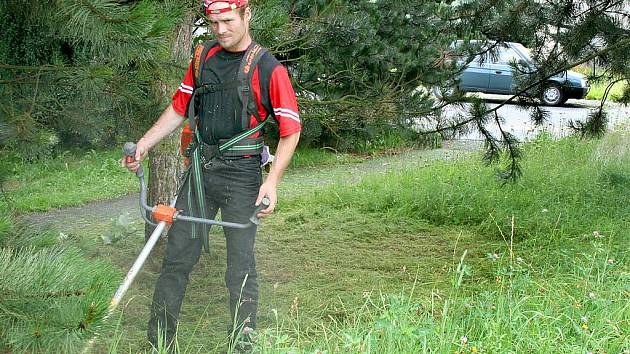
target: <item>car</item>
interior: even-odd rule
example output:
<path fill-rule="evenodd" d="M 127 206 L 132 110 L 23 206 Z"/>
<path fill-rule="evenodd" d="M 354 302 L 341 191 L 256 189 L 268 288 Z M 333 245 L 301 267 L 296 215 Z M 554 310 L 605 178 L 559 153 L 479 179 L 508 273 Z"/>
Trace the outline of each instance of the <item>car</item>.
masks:
<path fill-rule="evenodd" d="M 468 92 L 475 92 L 512 95 L 516 94 L 516 83 L 514 79 L 514 62 L 523 67 L 535 68 L 536 64 L 531 58 L 529 49 L 519 43 L 511 42 L 506 42 L 497 46 L 492 55 L 488 52 L 478 56 L 468 63 L 465 68 L 458 77 L 455 89 L 463 93 Z M 586 96 L 590 88 L 587 78 L 582 74 L 572 71 L 566 71 L 550 78 L 546 81 L 541 91 L 540 98 L 543 103 L 552 106 L 561 106 L 569 99 L 581 99 Z M 443 88 L 434 87 L 434 94 L 440 99 L 446 94 L 453 93 L 452 89 L 445 92 Z M 454 45 L 461 45 L 461 40 Z M 459 63 L 466 64 L 461 59 Z"/>

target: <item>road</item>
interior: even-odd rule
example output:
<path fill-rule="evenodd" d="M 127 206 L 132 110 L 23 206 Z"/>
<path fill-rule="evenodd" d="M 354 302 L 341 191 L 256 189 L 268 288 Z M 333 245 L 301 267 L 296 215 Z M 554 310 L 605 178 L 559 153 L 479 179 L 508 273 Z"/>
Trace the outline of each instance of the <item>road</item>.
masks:
<path fill-rule="evenodd" d="M 521 109 L 516 104 L 508 104 L 498 109 L 499 116 L 504 119 L 503 129 L 515 135 L 518 139 L 523 141 L 532 139 L 542 131 L 547 131 L 551 133 L 556 137 L 563 137 L 572 133 L 568 127 L 569 120 L 579 121 L 583 121 L 587 118 L 588 114 L 599 107 L 599 101 L 585 100 L 576 100 L 570 99 L 564 107 L 542 107 L 550 113 L 549 120 L 539 127 L 535 127 L 529 116 L 529 112 Z M 630 106 L 625 106 L 614 103 L 606 103 L 604 108 L 608 111 L 609 125 L 610 130 L 620 123 L 630 123 Z M 496 107 L 510 96 L 490 95 L 480 95 L 486 102 L 490 108 Z M 465 114 L 464 110 L 460 108 L 450 108 L 445 113 L 449 118 L 458 114 Z M 467 140 L 478 140 L 482 138 L 476 131 L 459 138 Z M 498 137 L 499 130 L 495 124 L 489 125 L 489 130 Z"/>

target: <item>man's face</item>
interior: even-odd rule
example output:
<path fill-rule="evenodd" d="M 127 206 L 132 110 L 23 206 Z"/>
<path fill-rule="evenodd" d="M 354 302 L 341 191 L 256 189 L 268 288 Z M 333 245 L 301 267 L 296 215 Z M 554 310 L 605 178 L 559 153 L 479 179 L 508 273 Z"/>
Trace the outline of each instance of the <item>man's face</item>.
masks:
<path fill-rule="evenodd" d="M 243 17 L 241 17 L 239 9 L 233 10 L 218 14 L 208 14 L 211 30 L 215 35 L 220 45 L 225 49 L 229 51 L 242 51 L 246 50 L 250 42 L 249 33 L 249 22 L 251 18 L 251 9 L 245 8 Z M 229 4 L 222 2 L 211 4 L 210 10 L 226 8 Z"/>

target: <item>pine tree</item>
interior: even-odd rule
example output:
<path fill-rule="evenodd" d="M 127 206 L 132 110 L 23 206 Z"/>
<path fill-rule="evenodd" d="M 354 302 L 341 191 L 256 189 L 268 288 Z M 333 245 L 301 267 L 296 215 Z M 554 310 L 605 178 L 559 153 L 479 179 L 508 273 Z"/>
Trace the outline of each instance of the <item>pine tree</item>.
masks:
<path fill-rule="evenodd" d="M 0 146 L 28 149 L 27 158 L 36 159 L 47 154 L 57 142 L 102 145 L 105 140 L 116 144 L 119 137 L 132 139 L 145 130 L 165 105 L 164 92 L 179 64 L 171 61 L 171 44 L 175 27 L 180 24 L 188 8 L 179 3 L 159 1 L 61 0 L 53 2 L 10 1 L 0 4 L 2 26 L 9 29 L 0 41 L 1 109 L 0 135 L 13 137 L 0 142 Z M 105 318 L 111 297 L 122 276 L 102 262 L 85 259 L 78 250 L 61 245 L 57 238 L 44 231 L 12 227 L 13 221 L 0 223 L 10 226 L 0 230 L 0 348 L 8 348 L 14 352 L 47 353 L 78 353 L 95 333 L 103 333 L 112 323 Z"/>
<path fill-rule="evenodd" d="M 180 4 L 158 1 L 131 1 L 123 2 L 106 0 L 37 2 L 21 0 L 9 0 L 0 4 L 0 24 L 7 30 L 0 40 L 0 103 L 3 119 L 14 131 L 19 143 L 11 146 L 17 150 L 32 149 L 33 153 L 25 156 L 31 159 L 47 155 L 46 149 L 59 143 L 86 147 L 119 144 L 119 138 L 136 136 L 144 130 L 159 109 L 159 91 L 155 87 L 158 77 L 172 71 L 172 63 L 168 62 L 169 46 L 173 28 L 180 19 L 182 10 Z"/>
<path fill-rule="evenodd" d="M 558 0 L 548 1 L 526 0 L 478 0 L 474 1 L 452 1 L 442 7 L 440 17 L 456 22 L 460 40 L 481 40 L 474 45 L 460 47 L 462 52 L 452 51 L 451 55 L 468 57 L 469 62 L 477 54 L 486 52 L 491 56 L 505 41 L 520 42 L 527 45 L 532 51 L 532 55 L 537 64 L 535 68 L 526 68 L 513 63 L 514 72 L 520 73 L 515 95 L 496 107 L 490 108 L 480 99 L 455 96 L 450 101 L 455 104 L 471 102 L 467 115 L 440 122 L 443 126 L 436 130 L 455 134 L 472 129 L 478 131 L 484 136 L 487 148 L 485 158 L 489 161 L 498 161 L 504 154 L 507 163 L 501 176 L 512 180 L 520 176 L 518 140 L 502 128 L 502 119 L 496 111 L 508 102 L 513 102 L 530 111 L 532 121 L 537 125 L 544 124 L 549 114 L 538 100 L 548 78 L 584 63 L 598 62 L 599 73 L 593 72 L 589 79 L 593 83 L 598 81 L 609 82 L 607 92 L 614 83 L 630 80 L 630 63 L 627 59 L 630 54 L 630 6 L 627 1 L 613 0 L 592 1 L 586 0 Z M 599 137 L 606 130 L 607 122 L 604 104 L 607 98 L 607 93 L 598 108 L 593 110 L 585 122 L 570 122 L 570 126 L 582 137 Z M 500 136 L 493 136 L 484 128 L 488 122 L 494 122 L 500 127 Z M 626 85 L 621 102 L 627 104 L 630 100 L 630 85 Z M 452 63 L 450 70 L 454 78 L 463 66 Z M 443 83 L 452 87 L 453 81 L 447 80 Z"/>

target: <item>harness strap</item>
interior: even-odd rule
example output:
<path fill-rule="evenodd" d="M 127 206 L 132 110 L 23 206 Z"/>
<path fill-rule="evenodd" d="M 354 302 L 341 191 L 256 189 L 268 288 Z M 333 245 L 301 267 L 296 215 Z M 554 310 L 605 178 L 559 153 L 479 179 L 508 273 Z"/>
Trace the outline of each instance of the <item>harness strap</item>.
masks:
<path fill-rule="evenodd" d="M 193 77 L 196 88 L 203 86 L 201 83 L 201 71 L 209 50 L 217 44 L 217 40 L 212 40 L 204 42 L 196 47 L 193 56 Z M 192 131 L 196 131 L 197 125 L 197 114 L 196 109 L 197 105 L 197 93 L 203 93 L 195 89 L 188 104 L 188 111 L 189 126 Z"/>
<path fill-rule="evenodd" d="M 236 88 L 238 88 L 240 82 L 236 81 L 232 81 L 230 82 L 218 84 L 206 84 L 199 86 L 195 88 L 195 92 L 202 94 L 211 93 L 228 90 Z"/>
<path fill-rule="evenodd" d="M 216 45 L 217 41 L 207 41 L 195 48 L 193 63 L 193 74 L 195 85 L 188 107 L 188 117 L 190 130 L 194 132 L 192 141 L 193 147 L 190 151 L 191 164 L 185 176 L 188 183 L 188 207 L 191 212 L 194 210 L 193 195 L 197 200 L 196 206 L 200 217 L 207 217 L 202 171 L 202 140 L 197 125 L 198 116 L 196 110 L 198 103 L 197 95 L 215 92 L 235 87 L 230 84 L 215 84 L 201 85 L 201 71 L 209 50 Z M 261 154 L 263 147 L 262 139 L 246 139 L 251 135 L 262 130 L 267 122 L 260 118 L 255 100 L 253 100 L 250 85 L 254 70 L 261 57 L 266 53 L 266 49 L 256 43 L 252 43 L 241 61 L 237 77 L 236 85 L 240 101 L 242 105 L 241 123 L 243 128 L 249 127 L 249 120 L 252 113 L 258 122 L 256 126 L 248 129 L 221 143 L 218 148 L 219 152 L 229 156 L 239 156 Z M 192 223 L 192 239 L 201 236 L 204 250 L 209 254 L 209 243 L 208 239 L 209 225 Z"/>
<path fill-rule="evenodd" d="M 196 143 L 196 147 L 192 152 L 191 160 L 191 165 L 187 174 L 188 184 L 188 207 L 191 213 L 194 209 L 193 200 L 193 193 L 195 194 L 197 201 L 197 209 L 199 213 L 198 217 L 202 218 L 206 217 L 205 195 L 203 181 L 201 159 L 201 151 L 199 148 L 201 142 L 198 130 L 195 130 L 194 139 L 194 143 Z M 209 225 L 204 224 L 198 225 L 192 222 L 191 238 L 197 238 L 201 236 L 203 247 L 206 253 L 209 253 L 209 243 L 208 239 Z"/>
<path fill-rule="evenodd" d="M 185 175 L 184 181 L 188 183 L 188 188 L 187 192 L 188 200 L 188 209 L 193 215 L 193 210 L 197 209 L 199 215 L 194 215 L 202 218 L 207 217 L 205 201 L 205 195 L 202 172 L 202 141 L 199 134 L 199 130 L 195 130 L 192 143 L 194 147 L 190 152 L 191 164 Z M 262 138 L 251 139 L 247 139 L 247 137 L 261 130 L 267 121 L 263 122 L 223 143 L 218 147 L 218 151 L 228 156 L 242 156 L 248 154 L 258 154 L 262 151 L 263 143 Z M 208 239 L 209 225 L 192 223 L 192 238 L 196 238 L 201 237 L 205 253 L 209 253 L 209 243 Z M 197 200 L 197 204 L 193 206 L 193 195 Z M 252 141 L 252 144 L 241 144 L 241 142 L 249 142 Z"/>
<path fill-rule="evenodd" d="M 261 124 L 262 120 L 258 112 L 258 108 L 255 102 L 252 98 L 252 91 L 250 86 L 254 71 L 255 68 L 261 58 L 267 51 L 265 48 L 254 42 L 252 42 L 241 61 L 237 77 L 237 80 L 240 84 L 238 91 L 239 99 L 242 105 L 241 124 L 243 128 L 249 127 L 250 113 L 254 115 L 257 121 Z"/>

